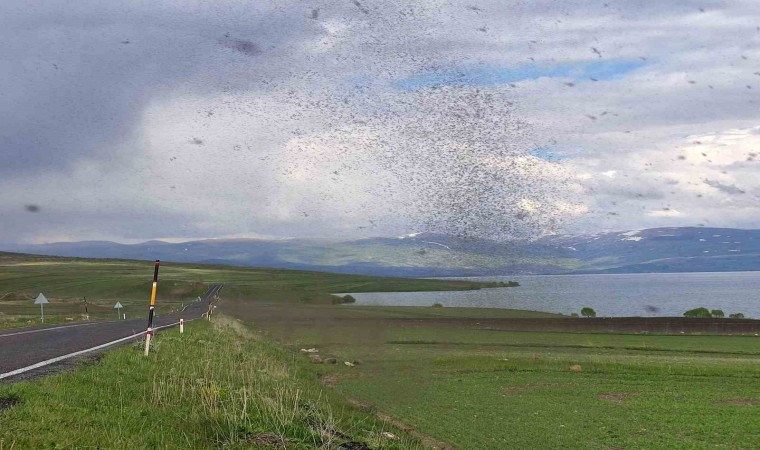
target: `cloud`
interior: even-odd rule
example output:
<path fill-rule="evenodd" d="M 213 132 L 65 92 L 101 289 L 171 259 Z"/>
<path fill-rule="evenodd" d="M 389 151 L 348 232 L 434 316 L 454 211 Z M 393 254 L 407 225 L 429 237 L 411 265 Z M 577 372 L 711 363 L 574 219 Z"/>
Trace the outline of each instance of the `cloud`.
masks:
<path fill-rule="evenodd" d="M 666 217 L 664 218 L 673 217 L 680 217 L 683 215 L 680 211 L 669 209 L 664 209 L 662 210 L 649 211 L 645 214 L 651 217 Z"/>
<path fill-rule="evenodd" d="M 721 183 L 717 181 L 709 180 L 704 180 L 704 183 L 721 191 L 727 194 L 745 194 L 746 192 L 738 188 L 734 185 L 730 185 Z"/>
<path fill-rule="evenodd" d="M 757 226 L 758 97 L 757 59 L 757 9 L 753 2 L 732 2 L 713 9 L 698 2 L 599 5 L 586 2 L 451 2 L 442 0 L 350 2 L 222 1 L 192 6 L 166 1 L 124 5 L 91 1 L 49 2 L 32 7 L 19 0 L 5 0 L 0 21 L 0 80 L 4 87 L 0 117 L 0 190 L 0 240 L 189 238 L 228 236 L 362 236 L 427 230 L 493 237 L 529 237 L 551 232 L 701 223 L 728 226 Z M 646 212 L 681 211 L 678 217 Z M 25 205 L 40 207 L 32 215 Z"/>
<path fill-rule="evenodd" d="M 588 202 L 593 213 L 582 220 L 592 221 L 610 211 L 619 213 L 616 218 L 605 218 L 608 229 L 620 229 L 637 214 L 645 213 L 645 218 L 637 218 L 637 228 L 665 224 L 646 218 L 669 219 L 672 225 L 691 225 L 700 224 L 718 226 L 757 227 L 757 202 L 760 197 L 760 181 L 753 174 L 758 170 L 757 161 L 747 159 L 760 145 L 760 141 L 754 127 L 685 136 L 662 143 L 656 148 L 627 152 L 624 157 L 610 155 L 587 159 L 577 158 L 570 163 L 585 174 L 579 181 L 590 194 Z M 608 171 L 615 171 L 617 175 L 613 181 L 605 176 Z"/>

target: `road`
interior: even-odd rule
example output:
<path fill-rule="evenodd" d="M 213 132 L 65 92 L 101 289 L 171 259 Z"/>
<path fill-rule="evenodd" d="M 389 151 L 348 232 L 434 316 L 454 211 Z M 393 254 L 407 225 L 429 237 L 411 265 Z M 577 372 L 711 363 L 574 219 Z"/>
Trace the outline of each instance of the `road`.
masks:
<path fill-rule="evenodd" d="M 116 345 L 124 344 L 143 337 L 147 326 L 147 309 L 146 318 L 103 322 L 87 322 L 35 328 L 10 329 L 0 331 L 0 379 L 14 380 L 27 377 L 37 372 L 50 370 L 49 366 L 59 364 L 76 356 Z M 208 300 L 214 297 L 223 286 L 216 283 L 205 293 L 200 302 L 195 302 L 187 306 L 184 311 L 155 317 L 154 328 L 174 326 L 181 317 L 186 321 L 198 318 L 207 311 Z"/>

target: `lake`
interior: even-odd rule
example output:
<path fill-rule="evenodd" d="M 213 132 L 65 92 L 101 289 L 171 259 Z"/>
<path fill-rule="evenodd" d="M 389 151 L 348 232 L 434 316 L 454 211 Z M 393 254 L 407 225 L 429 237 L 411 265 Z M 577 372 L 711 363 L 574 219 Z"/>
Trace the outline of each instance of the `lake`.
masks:
<path fill-rule="evenodd" d="M 427 306 L 437 303 L 447 306 L 460 306 L 535 310 L 568 314 L 587 306 L 594 308 L 599 316 L 682 316 L 686 310 L 702 306 L 711 309 L 722 309 L 726 315 L 736 312 L 744 313 L 746 317 L 760 318 L 760 272 L 696 273 L 616 274 L 574 275 L 547 275 L 465 278 L 469 280 L 496 281 L 517 280 L 522 286 L 511 288 L 493 288 L 474 291 L 419 292 L 407 293 L 350 293 L 357 299 L 357 304 L 370 305 Z"/>

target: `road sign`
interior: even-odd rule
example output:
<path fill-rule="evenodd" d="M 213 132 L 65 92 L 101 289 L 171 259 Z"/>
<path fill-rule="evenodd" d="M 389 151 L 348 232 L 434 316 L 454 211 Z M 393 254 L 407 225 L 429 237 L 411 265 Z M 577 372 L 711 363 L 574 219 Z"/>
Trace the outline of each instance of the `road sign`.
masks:
<path fill-rule="evenodd" d="M 34 304 L 39 304 L 41 309 L 41 320 L 44 324 L 44 304 L 49 303 L 49 302 L 46 298 L 41 292 L 36 299 L 35 298 Z"/>
<path fill-rule="evenodd" d="M 117 319 L 121 318 L 121 316 L 120 309 L 123 308 L 123 307 L 120 302 L 116 301 L 118 302 L 114 305 L 114 309 L 118 310 L 117 311 Z"/>

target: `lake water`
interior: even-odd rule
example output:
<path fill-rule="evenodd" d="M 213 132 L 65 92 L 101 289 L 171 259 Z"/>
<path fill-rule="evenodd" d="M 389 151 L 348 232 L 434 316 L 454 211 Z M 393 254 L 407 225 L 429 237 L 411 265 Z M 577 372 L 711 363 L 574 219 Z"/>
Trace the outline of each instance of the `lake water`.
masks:
<path fill-rule="evenodd" d="M 522 285 L 514 288 L 494 288 L 475 291 L 420 292 L 408 293 L 352 293 L 358 304 L 373 305 L 430 306 L 436 302 L 446 306 L 460 306 L 523 309 L 563 313 L 579 312 L 582 307 L 588 306 L 594 308 L 599 316 L 682 316 L 684 311 L 701 306 L 711 309 L 722 309 L 726 315 L 740 311 L 748 317 L 760 318 L 760 272 L 732 272 L 726 273 L 627 274 L 571 275 L 549 275 L 466 278 L 470 280 L 497 281 L 517 280 Z"/>

